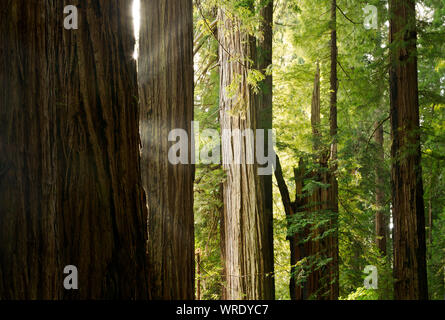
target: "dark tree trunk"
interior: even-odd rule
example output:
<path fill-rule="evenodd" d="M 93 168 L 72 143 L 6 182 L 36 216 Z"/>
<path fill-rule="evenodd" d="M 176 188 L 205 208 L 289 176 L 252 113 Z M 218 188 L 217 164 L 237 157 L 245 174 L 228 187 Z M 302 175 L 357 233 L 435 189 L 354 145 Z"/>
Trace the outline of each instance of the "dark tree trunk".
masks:
<path fill-rule="evenodd" d="M 273 0 L 269 0 L 268 4 L 260 10 L 262 21 L 261 20 L 260 30 L 262 34 L 262 38 L 258 42 L 258 50 L 257 54 L 258 64 L 258 69 L 265 74 L 265 79 L 259 84 L 260 88 L 258 96 L 258 114 L 259 123 L 258 128 L 265 130 L 265 137 L 267 137 L 267 130 L 271 130 L 273 126 L 273 111 L 272 98 L 273 94 L 272 90 L 273 82 L 272 75 L 267 73 L 268 67 L 272 66 L 273 34 Z M 267 244 L 265 248 L 265 265 L 266 273 L 273 275 L 274 271 L 274 255 L 273 232 L 273 199 L 272 174 L 266 175 L 260 177 L 263 188 L 264 200 L 264 218 L 266 232 Z M 264 151 L 269 150 L 268 139 L 264 139 Z M 270 290 L 274 295 L 270 298 L 274 298 L 275 287 L 273 278 L 271 284 L 272 288 Z"/>
<path fill-rule="evenodd" d="M 227 287 L 226 264 L 226 256 L 225 252 L 226 248 L 225 239 L 225 231 L 226 229 L 224 217 L 224 206 L 220 206 L 222 207 L 219 209 L 220 221 L 220 246 L 221 256 L 220 254 L 221 260 L 221 278 L 222 282 L 221 287 L 221 300 L 227 300 Z M 220 200 L 222 204 L 224 200 L 223 189 L 223 185 L 221 182 L 219 191 L 220 193 Z"/>
<path fill-rule="evenodd" d="M 390 40 L 391 48 L 390 87 L 392 148 L 391 153 L 393 163 L 391 176 L 394 228 L 394 291 L 395 299 L 428 299 L 426 263 L 425 224 L 422 180 L 419 130 L 419 115 L 416 34 L 415 0 L 390 0 Z"/>
<path fill-rule="evenodd" d="M 383 132 L 383 127 L 380 123 L 376 122 L 375 125 L 375 141 L 377 150 L 376 155 L 375 181 L 376 187 L 375 191 L 376 193 L 376 205 L 377 209 L 375 219 L 376 244 L 382 255 L 386 257 L 387 251 L 387 245 L 388 225 L 387 216 L 385 210 L 385 203 L 384 180 L 384 165 L 383 167 L 384 159 Z"/>
<path fill-rule="evenodd" d="M 228 135 L 222 135 L 222 149 L 223 167 L 226 172 L 227 176 L 223 186 L 224 206 L 224 231 L 226 283 L 227 299 L 274 299 L 272 275 L 268 274 L 270 265 L 267 260 L 270 256 L 269 251 L 265 249 L 270 245 L 269 240 L 268 217 L 265 213 L 264 195 L 260 177 L 257 172 L 257 164 L 247 164 L 247 155 L 255 152 L 254 140 L 251 136 L 244 137 L 235 133 L 233 138 Z M 219 52 L 220 62 L 220 116 L 221 130 L 226 130 L 230 133 L 234 133 L 233 129 L 245 130 L 257 128 L 258 123 L 255 97 L 247 82 L 247 74 L 249 66 L 249 60 L 256 61 L 255 51 L 256 43 L 255 39 L 240 31 L 240 21 L 235 18 L 229 18 L 221 7 L 218 11 L 219 26 L 218 35 L 220 46 Z M 229 96 L 225 89 L 234 81 L 239 81 L 234 98 Z M 240 159 L 241 164 L 237 164 L 233 159 Z"/>
<path fill-rule="evenodd" d="M 145 246 L 146 238 L 146 209 L 140 174 L 137 92 L 136 63 L 131 57 L 134 46 L 133 28 L 126 13 L 131 4 L 130 0 L 108 1 L 42 1 L 17 0 L 8 2 L 2 9 L 0 32 L 3 38 L 0 56 L 0 86 L 1 90 L 0 123 L 0 163 L 7 168 L 0 178 L 0 299 L 147 299 L 148 289 Z M 79 30 L 64 30 L 62 10 L 69 4 L 79 7 Z M 79 290 L 65 291 L 63 285 L 63 270 L 66 265 L 75 265 L 79 272 Z"/>
<path fill-rule="evenodd" d="M 142 178 L 148 201 L 148 227 L 149 233 L 148 250 L 150 261 L 150 281 L 153 299 L 194 299 L 194 230 L 193 197 L 194 166 L 191 162 L 191 153 L 194 149 L 189 141 L 186 146 L 189 164 L 173 164 L 169 162 L 168 155 L 169 149 L 175 142 L 168 142 L 169 132 L 174 129 L 184 129 L 188 136 L 190 142 L 192 137 L 191 121 L 193 120 L 194 97 L 193 54 L 193 0 L 142 0 L 141 5 L 141 20 L 140 47 L 138 66 L 138 77 L 140 89 L 142 153 Z"/>
<path fill-rule="evenodd" d="M 286 238 L 289 242 L 290 246 L 290 256 L 291 274 L 289 282 L 290 296 L 291 300 L 299 300 L 303 299 L 303 292 L 302 287 L 297 285 L 296 272 L 296 265 L 299 260 L 305 257 L 305 254 L 299 250 L 299 234 L 291 233 L 291 225 L 295 212 L 295 208 L 303 205 L 300 203 L 295 203 L 291 202 L 288 188 L 284 178 L 279 158 L 277 154 L 276 159 L 275 175 L 282 200 L 286 216 L 288 222 L 287 229 L 288 234 Z M 296 191 L 297 195 L 302 193 L 304 169 L 303 169 L 303 162 L 300 160 L 300 166 L 295 176 L 296 182 Z"/>
<path fill-rule="evenodd" d="M 328 237 L 328 249 L 329 255 L 332 259 L 328 266 L 329 268 L 329 274 L 330 290 L 329 299 L 334 300 L 338 299 L 339 291 L 339 263 L 338 258 L 339 254 L 338 241 L 338 184 L 336 176 L 337 166 L 337 133 L 338 129 L 337 122 L 337 94 L 338 90 L 337 67 L 337 58 L 338 54 L 337 41 L 337 13 L 337 0 L 332 0 L 331 5 L 331 61 L 330 84 L 330 133 L 332 141 L 331 150 L 331 168 L 329 195 L 329 209 L 332 213 L 333 216 L 331 220 L 330 228 L 336 229 L 333 235 Z"/>

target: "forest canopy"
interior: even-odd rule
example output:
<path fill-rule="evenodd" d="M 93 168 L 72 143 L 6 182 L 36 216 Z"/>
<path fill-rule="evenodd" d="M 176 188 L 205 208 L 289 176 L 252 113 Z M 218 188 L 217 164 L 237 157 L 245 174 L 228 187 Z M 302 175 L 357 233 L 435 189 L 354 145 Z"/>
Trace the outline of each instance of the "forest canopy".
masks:
<path fill-rule="evenodd" d="M 0 4 L 0 229 L 0 300 L 70 299 L 217 300 L 444 300 L 445 290 L 445 0 L 103 0 L 73 1 L 13 0 Z"/>

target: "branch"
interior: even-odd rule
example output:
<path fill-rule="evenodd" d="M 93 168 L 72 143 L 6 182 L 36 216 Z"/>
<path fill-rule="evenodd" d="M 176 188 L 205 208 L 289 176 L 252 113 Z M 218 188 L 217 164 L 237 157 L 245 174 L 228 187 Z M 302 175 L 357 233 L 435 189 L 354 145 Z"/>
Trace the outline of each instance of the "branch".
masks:
<path fill-rule="evenodd" d="M 340 59 L 337 59 L 337 63 L 338 63 L 340 67 L 348 78 L 350 80 L 352 80 L 348 73 L 347 73 L 341 64 L 339 60 Z"/>
<path fill-rule="evenodd" d="M 198 51 L 199 51 L 204 44 L 206 39 L 208 38 L 208 35 L 205 35 L 205 32 L 203 31 L 195 38 L 194 45 L 194 50 L 193 55 L 195 56 Z M 211 33 L 213 33 L 215 31 L 217 24 L 217 20 L 216 20 L 209 25 Z M 205 38 L 204 41 L 200 42 L 202 38 Z"/>
<path fill-rule="evenodd" d="M 289 190 L 283 176 L 282 170 L 279 158 L 277 153 L 276 157 L 276 161 L 275 176 L 282 199 L 283 205 L 285 210 L 286 216 L 289 216 L 293 214 L 292 204 L 290 199 Z"/>
<path fill-rule="evenodd" d="M 360 24 L 362 23 L 357 23 L 352 20 L 348 17 L 346 15 L 338 5 L 335 7 L 337 7 L 344 17 L 352 23 L 355 24 L 359 25 Z"/>
<path fill-rule="evenodd" d="M 203 14 L 201 5 L 200 0 L 197 0 L 196 3 L 199 13 L 203 20 L 205 25 L 206 25 L 209 30 L 211 34 L 218 43 L 221 48 L 232 58 L 235 59 L 232 54 L 228 51 L 220 41 L 213 33 L 211 28 Z M 247 70 L 249 70 L 249 68 L 238 59 L 234 60 Z"/>
<path fill-rule="evenodd" d="M 372 133 L 367 142 L 366 149 L 365 148 L 365 153 L 367 152 L 369 144 L 375 133 L 386 121 L 390 119 L 390 116 L 388 116 L 388 117 L 382 120 L 374 129 Z"/>

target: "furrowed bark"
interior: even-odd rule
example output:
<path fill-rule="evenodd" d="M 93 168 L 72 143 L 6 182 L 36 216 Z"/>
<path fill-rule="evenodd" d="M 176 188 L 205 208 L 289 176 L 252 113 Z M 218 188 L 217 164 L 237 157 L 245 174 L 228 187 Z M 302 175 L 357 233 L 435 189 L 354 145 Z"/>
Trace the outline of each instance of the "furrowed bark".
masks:
<path fill-rule="evenodd" d="M 138 64 L 138 77 L 140 89 L 142 154 L 142 178 L 148 201 L 148 252 L 150 260 L 150 282 L 153 299 L 194 299 L 195 285 L 193 192 L 194 166 L 191 162 L 191 153 L 195 151 L 190 142 L 186 146 L 188 153 L 188 164 L 171 164 L 168 158 L 169 148 L 176 142 L 169 142 L 168 137 L 171 130 L 182 129 L 188 134 L 188 142 L 193 136 L 191 125 L 193 118 L 194 99 L 193 54 L 193 0 L 142 0 L 141 5 L 141 18 L 140 48 Z"/>
<path fill-rule="evenodd" d="M 331 220 L 330 227 L 335 229 L 334 234 L 328 238 L 328 246 L 329 256 L 333 259 L 329 264 L 329 278 L 330 288 L 329 299 L 334 300 L 338 299 L 339 291 L 339 262 L 338 258 L 339 254 L 338 241 L 338 184 L 336 176 L 337 166 L 337 133 L 338 129 L 337 120 L 337 97 L 338 89 L 337 66 L 338 49 L 337 46 L 337 0 L 332 0 L 331 5 L 331 60 L 330 83 L 330 133 L 332 141 L 331 150 L 331 155 L 330 159 L 331 163 L 330 168 L 331 170 L 330 181 L 329 196 L 329 210 L 331 211 L 333 216 Z"/>
<path fill-rule="evenodd" d="M 1 162 L 6 163 L 9 168 L 0 181 L 0 299 L 142 299 L 149 298 L 145 247 L 146 235 L 146 208 L 140 172 L 136 65 L 132 55 L 134 45 L 133 29 L 129 17 L 130 1 L 18 1 L 9 1 L 2 13 L 7 18 L 1 21 L 0 33 L 5 37 L 0 55 L 1 74 L 0 85 L 2 89 L 0 115 Z M 65 265 L 75 265 L 79 272 L 79 290 L 63 290 L 63 270 Z M 63 10 L 65 5 L 75 5 L 79 10 L 79 30 L 65 30 L 63 24 Z"/>
<path fill-rule="evenodd" d="M 222 149 L 223 167 L 227 175 L 224 185 L 224 231 L 226 283 L 227 299 L 273 299 L 273 279 L 269 273 L 267 260 L 269 256 L 266 250 L 269 244 L 267 219 L 266 220 L 263 190 L 257 171 L 258 166 L 254 164 L 247 164 L 248 157 L 253 158 L 255 145 L 254 137 L 248 135 L 244 138 L 234 130 L 238 129 L 242 131 L 257 128 L 258 123 L 255 97 L 247 82 L 247 76 L 249 65 L 249 59 L 255 62 L 255 39 L 240 30 L 240 21 L 227 15 L 224 8 L 219 8 L 218 13 L 219 26 L 218 35 L 220 46 L 219 52 L 220 62 L 220 115 L 221 131 L 227 130 L 234 135 L 222 135 Z M 235 96 L 229 96 L 227 90 L 234 80 L 236 84 Z"/>
<path fill-rule="evenodd" d="M 271 130 L 273 126 L 273 111 L 272 96 L 273 80 L 271 74 L 267 74 L 268 67 L 272 66 L 273 34 L 273 0 L 269 0 L 266 6 L 260 9 L 261 20 L 260 29 L 262 34 L 262 38 L 258 40 L 258 51 L 257 55 L 258 65 L 258 69 L 265 74 L 265 79 L 259 85 L 260 87 L 258 97 L 258 115 L 259 123 L 258 128 L 265 130 L 265 137 L 267 137 L 267 130 Z M 273 197 L 272 174 L 260 176 L 263 189 L 265 210 L 264 217 L 266 232 L 265 237 L 267 237 L 267 245 L 264 249 L 266 254 L 265 261 L 265 268 L 267 273 L 272 275 L 274 272 L 274 255 L 273 232 Z M 275 295 L 275 290 L 274 277 L 270 284 L 272 287 L 268 289 L 271 293 L 271 300 Z M 264 150 L 267 152 L 269 145 L 268 139 L 264 139 Z"/>
<path fill-rule="evenodd" d="M 389 0 L 390 14 L 390 82 L 391 126 L 392 144 L 391 155 L 393 163 L 391 176 L 394 228 L 394 297 L 399 300 L 428 299 L 426 262 L 425 220 L 422 179 L 420 143 L 418 87 L 417 65 L 415 0 Z"/>

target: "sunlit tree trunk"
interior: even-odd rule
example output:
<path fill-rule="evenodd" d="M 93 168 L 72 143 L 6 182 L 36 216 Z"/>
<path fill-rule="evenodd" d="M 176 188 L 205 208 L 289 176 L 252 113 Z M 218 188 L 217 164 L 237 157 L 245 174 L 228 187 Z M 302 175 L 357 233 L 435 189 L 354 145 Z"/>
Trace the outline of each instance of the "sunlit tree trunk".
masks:
<path fill-rule="evenodd" d="M 265 75 L 265 79 L 259 84 L 258 103 L 258 117 L 259 121 L 258 128 L 265 130 L 271 130 L 273 126 L 273 111 L 272 98 L 273 94 L 272 90 L 273 80 L 269 68 L 272 64 L 273 36 L 273 0 L 268 0 L 267 5 L 260 9 L 261 19 L 260 29 L 262 37 L 258 40 L 257 55 L 258 69 Z M 273 233 L 273 198 L 272 175 L 265 175 L 260 177 L 263 188 L 264 200 L 264 218 L 267 242 L 265 249 L 265 268 L 267 273 L 272 275 L 274 271 L 274 256 Z M 269 142 L 267 138 L 264 141 L 264 150 L 269 150 Z M 274 294 L 275 290 L 274 285 L 274 278 L 272 278 L 270 292 Z"/>
<path fill-rule="evenodd" d="M 390 0 L 390 60 L 390 89 L 392 148 L 391 152 L 392 160 L 392 191 L 394 230 L 394 291 L 395 299 L 428 299 L 426 263 L 425 224 L 420 147 L 418 87 L 417 65 L 415 0 Z"/>
<path fill-rule="evenodd" d="M 150 286 L 153 299 L 193 299 L 195 282 L 193 192 L 194 166 L 191 162 L 191 153 L 193 149 L 190 141 L 193 135 L 191 125 L 193 118 L 194 99 L 193 54 L 193 0 L 141 0 L 141 28 L 139 44 L 138 77 L 140 89 L 142 155 L 142 181 L 147 194 L 148 210 L 148 228 L 149 232 L 148 249 L 150 261 Z M 168 158 L 169 149 L 175 142 L 168 142 L 169 132 L 174 129 L 183 129 L 189 137 L 185 147 L 189 164 L 172 164 Z"/>
<path fill-rule="evenodd" d="M 255 98 L 247 80 L 247 75 L 250 64 L 249 59 L 255 62 L 255 39 L 240 30 L 240 21 L 227 15 L 224 9 L 220 8 L 218 13 L 219 25 L 218 35 L 220 46 L 219 52 L 220 62 L 220 119 L 221 129 L 234 134 L 233 138 L 223 134 L 222 139 L 222 149 L 223 167 L 227 175 L 223 186 L 224 210 L 224 231 L 226 283 L 226 299 L 272 299 L 274 295 L 273 290 L 273 278 L 267 274 L 269 263 L 265 261 L 270 257 L 267 251 L 269 243 L 268 228 L 268 218 L 265 214 L 265 208 L 260 176 L 258 176 L 256 164 L 247 164 L 247 158 L 255 153 L 254 144 L 254 138 L 249 135 L 245 138 L 232 130 L 236 129 L 243 130 L 257 128 L 258 122 Z M 230 85 L 236 88 L 233 97 L 227 92 Z M 236 164 L 234 159 L 239 159 L 242 164 Z"/>
<path fill-rule="evenodd" d="M 0 299 L 144 299 L 148 297 L 148 288 L 145 247 L 146 237 L 146 208 L 140 173 L 136 64 L 132 57 L 134 45 L 133 29 L 129 15 L 130 0 L 106 1 L 43 1 L 15 0 L 2 4 L 0 31 L 3 39 L 0 54 L 0 124 L 0 163 L 3 168 L 0 183 Z M 65 30 L 63 23 L 64 4 L 79 6 L 78 30 Z M 76 265 L 79 273 L 79 290 L 64 290 L 63 273 L 65 265 Z"/>

